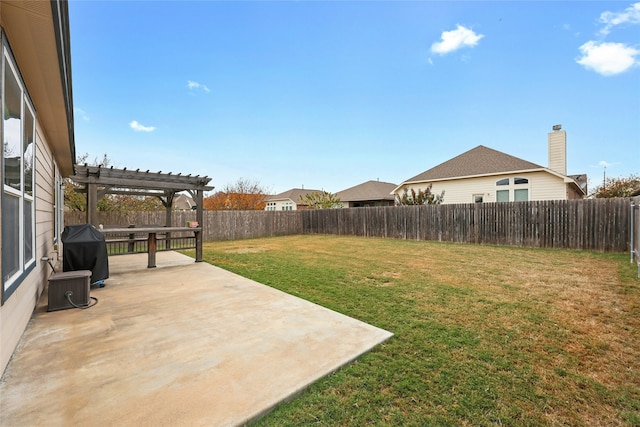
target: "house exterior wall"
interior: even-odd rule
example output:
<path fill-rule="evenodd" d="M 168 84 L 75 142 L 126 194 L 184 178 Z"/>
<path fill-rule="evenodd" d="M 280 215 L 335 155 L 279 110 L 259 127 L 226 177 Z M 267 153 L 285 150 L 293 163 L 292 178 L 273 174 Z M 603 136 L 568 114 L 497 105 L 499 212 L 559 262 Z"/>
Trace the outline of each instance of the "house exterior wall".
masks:
<path fill-rule="evenodd" d="M 438 195 L 445 190 L 443 204 L 474 203 L 474 195 L 482 195 L 484 202 L 496 202 L 496 190 L 508 190 L 510 194 L 510 201 L 514 201 L 514 189 L 528 189 L 528 196 L 530 201 L 547 200 L 564 200 L 568 198 L 567 191 L 567 185 L 562 178 L 543 171 L 498 175 L 441 181 L 433 181 L 431 192 Z M 423 190 L 427 187 L 428 183 L 408 184 L 399 189 L 396 193 L 402 196 L 404 188 L 419 190 Z M 512 180 L 516 177 L 529 179 L 529 184 L 514 185 Z M 508 186 L 496 186 L 496 182 L 505 178 L 511 178 Z"/>
<path fill-rule="evenodd" d="M 33 148 L 33 191 L 24 191 L 5 185 L 5 167 L 0 167 L 1 179 L 4 185 L 0 213 L 0 239 L 4 227 L 13 227 L 11 223 L 2 223 L 2 217 L 12 219 L 9 208 L 7 196 L 20 197 L 33 205 L 33 218 L 22 217 L 18 234 L 22 239 L 33 235 L 32 248 L 20 262 L 20 270 L 10 276 L 2 274 L 0 314 L 0 375 L 4 371 L 31 317 L 51 273 L 48 263 L 40 260 L 45 256 L 57 260 L 56 245 L 63 219 L 61 209 L 56 212 L 56 203 L 61 204 L 62 194 L 60 185 L 62 177 L 72 174 L 75 157 L 75 146 L 73 136 L 73 108 L 71 85 L 68 3 L 64 0 L 40 1 L 0 0 L 0 21 L 5 77 L 9 68 L 17 81 L 25 107 L 20 119 L 33 118 L 34 127 L 30 134 L 25 127 L 18 138 L 23 138 L 26 132 Z M 13 254 L 4 245 L 13 242 L 7 233 L 0 248 L 0 255 Z M 4 117 L 0 125 L 4 137 L 4 127 L 8 118 Z M 7 104 L 3 101 L 0 105 L 6 113 Z M 6 97 L 4 88 L 0 94 Z M 13 142 L 18 141 L 13 133 Z"/>
<path fill-rule="evenodd" d="M 269 211 L 298 210 L 298 206 L 294 201 L 290 199 L 286 199 L 282 200 L 269 200 L 265 206 L 265 210 Z"/>
<path fill-rule="evenodd" d="M 43 137 L 44 133 L 39 122 L 36 123 L 35 182 L 35 204 L 36 266 L 23 280 L 19 286 L 0 308 L 0 329 L 2 340 L 0 355 L 0 372 L 4 371 L 30 319 L 37 302 L 45 287 L 51 272 L 48 263 L 39 261 L 44 256 L 56 258 L 55 253 L 54 211 L 56 169 L 51 150 Z"/>
<path fill-rule="evenodd" d="M 584 194 L 578 191 L 573 187 L 569 185 L 567 185 L 567 199 L 569 200 L 573 200 L 582 199 L 585 197 Z"/>

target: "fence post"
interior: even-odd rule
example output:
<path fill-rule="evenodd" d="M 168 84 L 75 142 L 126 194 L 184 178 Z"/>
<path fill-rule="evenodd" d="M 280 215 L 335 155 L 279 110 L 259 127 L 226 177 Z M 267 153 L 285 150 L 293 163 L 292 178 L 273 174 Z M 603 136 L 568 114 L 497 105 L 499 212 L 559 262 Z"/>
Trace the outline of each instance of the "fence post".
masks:
<path fill-rule="evenodd" d="M 635 256 L 635 234 L 634 230 L 635 222 L 635 204 L 633 198 L 630 203 L 630 240 L 630 262 L 633 263 Z"/>
<path fill-rule="evenodd" d="M 630 216 L 630 263 L 636 262 L 638 270 L 637 277 L 640 278 L 640 204 L 640 198 L 631 199 L 630 206 L 631 215 Z"/>

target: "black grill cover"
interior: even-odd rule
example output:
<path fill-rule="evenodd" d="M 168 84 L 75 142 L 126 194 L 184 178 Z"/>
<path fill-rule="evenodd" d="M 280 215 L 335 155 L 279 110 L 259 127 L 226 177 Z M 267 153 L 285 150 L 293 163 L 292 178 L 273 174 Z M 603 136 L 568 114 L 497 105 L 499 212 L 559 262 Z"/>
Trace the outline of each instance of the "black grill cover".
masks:
<path fill-rule="evenodd" d="M 61 237 L 63 245 L 63 271 L 89 270 L 92 272 L 91 279 L 91 284 L 109 278 L 108 257 L 105 239 L 100 231 L 90 224 L 83 224 L 81 225 L 66 226 Z"/>

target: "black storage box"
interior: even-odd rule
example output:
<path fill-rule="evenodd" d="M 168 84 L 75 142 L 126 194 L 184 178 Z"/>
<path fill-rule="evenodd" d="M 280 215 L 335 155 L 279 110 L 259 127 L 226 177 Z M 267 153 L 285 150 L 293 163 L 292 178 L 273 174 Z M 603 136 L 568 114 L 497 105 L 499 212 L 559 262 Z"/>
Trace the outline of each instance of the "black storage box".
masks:
<path fill-rule="evenodd" d="M 87 270 L 76 271 L 57 273 L 53 273 L 49 279 L 48 296 L 48 307 L 47 311 L 53 311 L 74 308 L 73 304 L 82 307 L 88 306 L 90 301 L 90 283 L 91 271 Z M 73 303 L 71 304 L 66 296 L 67 292 L 71 292 L 70 298 Z"/>
<path fill-rule="evenodd" d="M 79 225 L 66 226 L 62 234 L 61 238 L 63 245 L 63 272 L 82 270 L 91 270 L 91 284 L 107 279 L 109 276 L 108 257 L 105 239 L 101 232 L 91 224 L 83 224 Z"/>

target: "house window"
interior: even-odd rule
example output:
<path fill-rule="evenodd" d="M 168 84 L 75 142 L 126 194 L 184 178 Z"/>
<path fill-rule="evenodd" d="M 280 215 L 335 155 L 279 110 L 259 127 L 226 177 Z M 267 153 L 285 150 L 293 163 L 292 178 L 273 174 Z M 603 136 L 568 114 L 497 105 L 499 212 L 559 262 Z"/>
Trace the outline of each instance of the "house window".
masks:
<path fill-rule="evenodd" d="M 2 68 L 2 139 L 3 143 L 2 158 L 3 189 L 2 196 L 2 265 L 3 301 L 19 284 L 24 274 L 35 265 L 34 188 L 35 134 L 35 115 L 12 57 L 3 39 Z"/>
<path fill-rule="evenodd" d="M 475 194 L 474 196 L 473 194 L 473 199 L 474 203 L 483 203 L 483 194 Z"/>
<path fill-rule="evenodd" d="M 509 202 L 510 200 L 517 201 L 529 201 L 528 189 L 529 183 L 528 178 L 516 177 L 513 180 L 513 185 L 510 185 L 510 178 L 506 178 L 496 181 L 496 186 L 508 186 L 504 189 L 496 190 L 496 202 Z M 510 192 L 512 192 L 513 199 L 510 198 Z"/>
<path fill-rule="evenodd" d="M 508 202 L 509 200 L 509 190 L 497 190 L 496 193 L 496 201 L 499 202 Z"/>
<path fill-rule="evenodd" d="M 515 177 L 514 180 L 514 187 L 515 185 L 514 194 L 514 201 L 529 201 L 528 191 L 528 187 L 529 181 L 527 178 Z"/>

